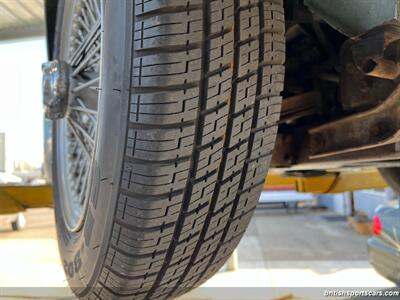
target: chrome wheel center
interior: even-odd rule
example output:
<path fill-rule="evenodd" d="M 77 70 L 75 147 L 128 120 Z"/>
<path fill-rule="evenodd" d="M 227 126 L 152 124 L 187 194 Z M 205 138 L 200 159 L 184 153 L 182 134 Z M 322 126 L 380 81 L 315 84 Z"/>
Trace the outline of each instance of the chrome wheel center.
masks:
<path fill-rule="evenodd" d="M 69 69 L 68 65 L 64 62 L 56 60 L 54 61 L 47 62 L 42 65 L 43 79 L 43 100 L 45 108 L 45 117 L 51 120 L 59 119 L 64 117 L 67 109 L 68 103 L 69 73 L 68 70 Z"/>

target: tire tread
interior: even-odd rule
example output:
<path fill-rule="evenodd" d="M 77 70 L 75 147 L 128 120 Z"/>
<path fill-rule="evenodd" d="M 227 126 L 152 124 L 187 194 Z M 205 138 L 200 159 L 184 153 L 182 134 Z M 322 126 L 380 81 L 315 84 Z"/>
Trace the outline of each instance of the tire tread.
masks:
<path fill-rule="evenodd" d="M 284 33 L 285 29 L 282 0 L 215 0 L 211 1 L 193 0 L 135 0 L 134 46 L 129 122 L 122 179 L 110 244 L 99 280 L 99 287 L 93 297 L 103 299 L 163 299 L 176 297 L 199 285 L 213 275 L 223 264 L 237 245 L 246 229 L 257 203 L 271 159 L 279 118 L 284 77 L 285 47 Z"/>

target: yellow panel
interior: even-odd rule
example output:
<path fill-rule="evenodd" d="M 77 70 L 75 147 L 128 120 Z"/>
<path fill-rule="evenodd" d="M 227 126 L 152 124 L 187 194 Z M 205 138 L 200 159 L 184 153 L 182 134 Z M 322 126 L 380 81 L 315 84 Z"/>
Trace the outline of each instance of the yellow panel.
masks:
<path fill-rule="evenodd" d="M 0 186 L 0 214 L 7 214 L 16 213 L 22 211 L 27 208 L 53 207 L 52 187 L 49 185 L 45 185 L 43 186 Z"/>
<path fill-rule="evenodd" d="M 374 170 L 367 170 L 369 171 L 351 172 L 341 172 L 338 179 L 335 183 L 330 189 L 329 193 L 340 193 L 348 191 L 362 190 L 367 189 L 379 189 L 386 188 L 388 185 L 378 171 Z"/>
<path fill-rule="evenodd" d="M 335 183 L 337 179 L 337 174 L 333 173 L 334 174 L 329 174 L 322 176 L 314 177 L 298 178 L 298 189 L 297 189 L 299 192 L 320 194 L 329 193 L 331 188 Z"/>
<path fill-rule="evenodd" d="M 287 177 L 282 174 L 273 172 L 267 175 L 265 189 L 270 190 L 275 190 L 292 188 L 299 192 L 310 193 L 325 193 L 330 190 L 335 181 L 338 175 L 334 173 L 316 177 Z"/>
<path fill-rule="evenodd" d="M 297 190 L 299 192 L 321 194 L 329 194 L 340 193 L 359 190 L 370 189 L 374 188 L 378 189 L 387 187 L 387 184 L 378 171 L 374 169 L 370 169 L 368 170 L 346 171 L 331 173 L 322 176 L 314 177 L 287 177 L 279 173 L 269 173 L 266 179 L 265 189 L 271 190 L 292 188 Z"/>
<path fill-rule="evenodd" d="M 0 189 L 0 214 L 12 214 L 20 212 L 25 210 L 26 209 L 22 206 L 6 193 L 4 191 L 1 187 Z"/>
<path fill-rule="evenodd" d="M 297 178 L 293 177 L 286 177 L 279 173 L 270 172 L 266 178 L 265 189 L 280 189 L 278 188 L 286 189 L 288 188 L 297 189 Z"/>

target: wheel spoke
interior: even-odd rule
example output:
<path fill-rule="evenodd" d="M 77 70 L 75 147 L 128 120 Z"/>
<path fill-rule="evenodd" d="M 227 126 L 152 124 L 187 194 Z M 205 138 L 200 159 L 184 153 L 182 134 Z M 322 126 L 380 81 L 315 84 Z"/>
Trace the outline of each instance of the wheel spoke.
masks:
<path fill-rule="evenodd" d="M 91 155 L 91 150 L 87 148 L 87 146 L 80 136 L 79 132 L 78 131 L 75 127 L 76 126 L 72 125 L 71 119 L 68 118 L 68 122 L 67 123 L 74 134 L 76 140 L 79 144 L 82 149 L 85 153 L 88 158 L 90 159 Z"/>
<path fill-rule="evenodd" d="M 69 63 L 73 67 L 77 62 L 80 57 L 85 53 L 83 52 L 90 50 L 92 46 L 100 37 L 101 32 L 100 31 L 100 21 L 98 21 L 93 27 L 91 31 L 89 32 L 85 38 L 84 42 L 79 46 L 71 56 Z"/>
<path fill-rule="evenodd" d="M 83 17 L 79 17 L 78 19 L 79 23 L 83 26 L 86 31 L 87 32 L 89 33 L 91 31 L 89 25 L 81 18 Z"/>
<path fill-rule="evenodd" d="M 99 82 L 100 78 L 98 77 L 96 78 L 91 80 L 76 87 L 72 90 L 73 93 L 77 93 L 87 88 L 94 88 L 92 87 L 98 88 L 98 84 L 97 86 L 93 86 L 94 84 Z"/>
<path fill-rule="evenodd" d="M 79 230 L 83 221 L 83 212 L 87 205 L 87 194 L 91 173 L 97 135 L 98 103 L 100 87 L 100 72 L 102 36 L 101 31 L 102 25 L 100 5 L 100 0 L 75 0 L 70 13 L 72 23 L 70 35 L 66 34 L 64 39 L 69 38 L 64 42 L 69 44 L 69 51 L 65 59 L 71 67 L 70 78 L 72 90 L 70 90 L 67 116 L 64 121 L 64 126 L 60 128 L 60 138 L 64 139 L 61 143 L 64 150 L 60 152 L 63 156 L 59 159 L 62 164 L 63 176 L 66 186 L 65 208 L 70 212 L 65 215 L 68 225 L 72 231 Z"/>
<path fill-rule="evenodd" d="M 83 174 L 86 173 L 87 164 L 87 160 L 84 160 L 82 166 L 81 165 L 80 170 L 77 178 L 77 182 L 83 184 L 82 181 Z"/>
<path fill-rule="evenodd" d="M 89 115 L 93 115 L 97 116 L 97 111 L 90 109 L 89 109 L 85 107 L 77 106 L 71 106 L 71 109 L 77 111 L 89 114 Z"/>
<path fill-rule="evenodd" d="M 75 182 L 76 182 L 75 189 L 77 193 L 76 196 L 80 206 L 82 203 L 82 193 L 85 191 L 87 183 L 88 173 L 88 162 L 89 161 L 85 160 L 84 161 L 80 161 L 77 165 L 81 168 L 79 168 L 79 173 L 77 173 L 77 168 L 75 169 L 73 174 L 76 177 Z"/>
<path fill-rule="evenodd" d="M 96 19 L 94 15 L 93 9 L 90 4 L 89 4 L 87 0 L 83 0 L 87 8 L 87 13 L 88 11 L 89 16 L 93 23 L 97 22 L 96 21 Z"/>
<path fill-rule="evenodd" d="M 85 3 L 87 8 L 90 9 L 93 14 L 95 14 L 94 6 L 93 5 L 92 1 L 88 0 L 84 0 Z M 94 16 L 94 17 L 96 20 L 98 19 Z"/>
<path fill-rule="evenodd" d="M 81 158 L 82 159 L 86 159 L 82 157 L 82 156 L 84 152 L 84 150 L 81 150 L 78 155 L 76 159 L 76 162 L 73 168 L 72 173 L 73 174 L 77 172 L 78 168 L 80 165 Z"/>
<path fill-rule="evenodd" d="M 77 130 L 82 133 L 86 140 L 92 145 L 96 144 L 95 143 L 94 140 L 86 130 L 78 123 L 70 117 L 68 117 L 68 119 L 71 125 Z"/>
<path fill-rule="evenodd" d="M 79 198 L 80 198 L 79 201 L 81 205 L 82 205 L 84 201 L 86 196 L 85 191 L 86 193 L 86 187 L 88 183 L 89 174 L 89 170 L 86 170 L 85 172 L 84 179 L 83 179 L 80 193 Z"/>
<path fill-rule="evenodd" d="M 77 30 L 76 32 L 82 42 L 83 41 L 85 40 L 85 37 L 81 30 Z"/>
<path fill-rule="evenodd" d="M 91 157 L 90 152 L 89 148 L 88 150 L 87 148 L 83 141 L 79 138 L 79 135 L 75 128 L 68 122 L 69 127 L 72 131 L 74 134 L 76 140 L 80 146 L 82 150 L 89 159 Z"/>
<path fill-rule="evenodd" d="M 82 70 L 98 61 L 100 58 L 100 56 L 98 55 L 101 48 L 101 45 L 99 45 L 94 49 L 92 50 L 76 68 L 73 72 L 72 75 L 73 76 L 77 76 Z M 94 62 L 93 60 L 94 58 Z"/>
<path fill-rule="evenodd" d="M 81 12 L 84 18 L 90 23 L 89 20 L 88 16 L 85 9 L 82 9 Z M 91 20 L 92 22 L 95 20 Z"/>
<path fill-rule="evenodd" d="M 99 17 L 101 16 L 101 12 L 99 7 L 98 2 L 97 0 L 92 0 L 93 4 L 95 8 L 95 10 L 97 14 L 98 18 Z"/>
<path fill-rule="evenodd" d="M 97 116 L 97 112 L 88 108 L 82 100 L 78 98 L 76 98 L 76 100 L 80 106 L 80 111 L 83 112 L 83 111 L 85 112 L 91 120 L 93 124 L 96 124 L 96 120 L 95 116 Z"/>

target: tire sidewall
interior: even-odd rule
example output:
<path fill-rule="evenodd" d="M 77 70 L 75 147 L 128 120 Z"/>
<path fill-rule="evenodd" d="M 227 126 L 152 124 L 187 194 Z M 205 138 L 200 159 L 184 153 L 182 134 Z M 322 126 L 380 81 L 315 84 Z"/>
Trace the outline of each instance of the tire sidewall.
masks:
<path fill-rule="evenodd" d="M 87 295 L 97 284 L 97 280 L 100 275 L 111 238 L 113 220 L 115 214 L 123 165 L 123 159 L 126 139 L 129 109 L 132 44 L 133 34 L 132 30 L 133 14 L 133 6 L 131 1 L 117 1 L 103 0 L 103 25 L 102 32 L 103 38 L 102 59 L 98 124 L 95 157 L 89 187 L 89 201 L 83 225 L 79 232 L 73 233 L 67 229 L 61 210 L 61 198 L 63 194 L 61 190 L 57 158 L 57 140 L 55 136 L 57 130 L 58 122 L 53 122 L 53 176 L 56 223 L 60 255 L 69 285 L 81 297 Z M 65 0 L 62 0 L 58 11 L 57 34 L 54 57 L 59 58 L 59 50 L 62 19 Z"/>

